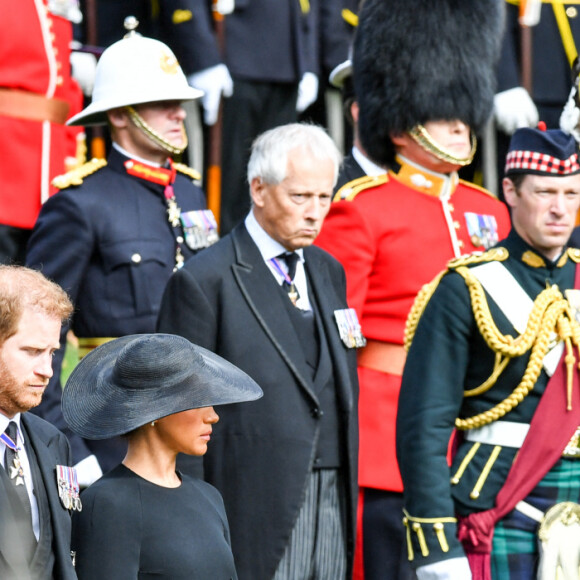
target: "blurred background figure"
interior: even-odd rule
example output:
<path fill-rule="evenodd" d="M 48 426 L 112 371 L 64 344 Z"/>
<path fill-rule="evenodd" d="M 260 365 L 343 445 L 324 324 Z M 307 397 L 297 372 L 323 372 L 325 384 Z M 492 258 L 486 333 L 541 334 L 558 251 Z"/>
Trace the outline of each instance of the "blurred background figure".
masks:
<path fill-rule="evenodd" d="M 219 419 L 213 406 L 256 400 L 262 396 L 262 391 L 250 377 L 220 357 L 177 336 L 162 334 L 125 336 L 99 347 L 87 355 L 73 371 L 63 397 L 63 412 L 72 429 L 85 439 L 101 439 L 124 435 L 129 443 L 127 453 L 121 464 L 82 494 L 83 509 L 74 520 L 73 549 L 76 553 L 76 570 L 80 580 L 126 580 L 131 578 L 160 577 L 175 580 L 230 580 L 237 577 L 230 545 L 229 528 L 222 499 L 218 491 L 209 484 L 176 471 L 177 453 L 204 456 L 211 438 L 212 427 Z"/>
<path fill-rule="evenodd" d="M 0 263 L 23 263 L 26 245 L 42 203 L 57 190 L 50 183 L 55 176 L 84 161 L 84 142 L 82 128 L 65 127 L 65 119 L 81 110 L 83 103 L 82 90 L 71 75 L 71 58 L 72 22 L 79 22 L 82 16 L 75 1 L 22 0 L 16 4 L 7 0 L 0 0 L 0 160 Z M 86 62 L 80 56 L 81 66 Z"/>
<path fill-rule="evenodd" d="M 497 75 L 497 93 L 494 100 L 495 133 L 491 126 L 485 137 L 491 143 L 490 156 L 487 164 L 493 166 L 485 184 L 502 198 L 503 193 L 501 183 L 510 136 L 519 127 L 534 127 L 542 120 L 548 129 L 560 128 L 560 117 L 573 83 L 572 66 L 578 54 L 577 45 L 580 39 L 580 5 L 576 2 L 554 2 L 543 0 L 506 0 L 506 23 Z"/>

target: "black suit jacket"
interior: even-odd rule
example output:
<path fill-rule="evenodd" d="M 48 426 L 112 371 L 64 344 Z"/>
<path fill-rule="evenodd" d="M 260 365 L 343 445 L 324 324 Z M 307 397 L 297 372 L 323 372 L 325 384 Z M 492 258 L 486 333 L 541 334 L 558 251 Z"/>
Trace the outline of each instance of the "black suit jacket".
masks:
<path fill-rule="evenodd" d="M 65 509 L 59 499 L 56 475 L 56 465 L 71 465 L 71 456 L 69 444 L 65 436 L 52 425 L 40 418 L 29 413 L 24 413 L 21 419 L 26 433 L 27 445 L 32 446 L 37 458 L 39 468 L 46 490 L 53 534 L 53 549 L 55 557 L 54 580 L 73 580 L 77 578 L 72 562 L 70 552 L 71 530 L 71 519 L 69 511 Z M 7 501 L 8 493 L 4 488 L 4 479 L 0 479 L 0 520 L 3 532 L 0 536 L 0 578 L 4 579 L 17 578 L 25 580 L 22 575 L 17 575 L 17 570 L 23 570 L 23 555 L 13 548 L 4 532 L 8 531 L 15 517 L 12 505 Z"/>
<path fill-rule="evenodd" d="M 240 580 L 271 579 L 282 556 L 302 502 L 308 475 L 312 468 L 319 431 L 318 399 L 312 388 L 311 376 L 283 300 L 287 300 L 265 263 L 244 225 L 240 225 L 218 243 L 193 258 L 170 279 L 162 302 L 158 330 L 178 334 L 219 354 L 251 375 L 264 390 L 264 397 L 255 402 L 217 408 L 221 419 L 204 460 L 205 479 L 217 487 L 223 495 L 230 524 L 233 550 Z M 333 363 L 342 433 L 343 466 L 347 485 L 349 563 L 352 563 L 357 490 L 357 398 L 356 353 L 341 344 L 333 312 L 346 307 L 344 271 L 337 261 L 319 248 L 309 246 L 304 252 L 309 290 L 317 300 Z"/>

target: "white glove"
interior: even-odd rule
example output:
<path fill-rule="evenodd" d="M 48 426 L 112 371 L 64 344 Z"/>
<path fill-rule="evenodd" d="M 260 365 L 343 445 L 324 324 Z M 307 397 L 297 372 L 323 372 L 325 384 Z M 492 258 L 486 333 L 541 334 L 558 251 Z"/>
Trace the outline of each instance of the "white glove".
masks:
<path fill-rule="evenodd" d="M 580 109 L 577 107 L 575 98 L 576 96 L 577 90 L 576 86 L 573 86 L 568 99 L 564 107 L 560 117 L 559 124 L 561 130 L 572 135 L 580 144 L 580 128 L 578 127 L 580 120 Z"/>
<path fill-rule="evenodd" d="M 313 72 L 305 72 L 298 86 L 298 94 L 296 106 L 297 112 L 302 112 L 308 108 L 313 103 L 314 103 L 318 95 L 318 87 L 319 83 L 318 78 Z"/>
<path fill-rule="evenodd" d="M 522 87 L 517 87 L 496 94 L 494 97 L 494 114 L 498 128 L 510 136 L 516 129 L 524 127 L 535 127 L 538 123 L 539 119 L 539 115 L 536 107 L 527 91 Z"/>
<path fill-rule="evenodd" d="M 78 83 L 84 95 L 88 97 L 92 96 L 96 71 L 97 61 L 95 56 L 91 53 L 72 51 L 70 55 L 71 72 L 72 76 Z"/>
<path fill-rule="evenodd" d="M 468 561 L 466 557 L 448 559 L 418 567 L 416 571 L 418 580 L 471 580 L 472 576 Z"/>
<path fill-rule="evenodd" d="M 205 93 L 201 100 L 204 110 L 204 120 L 207 125 L 214 125 L 217 120 L 221 96 L 228 97 L 232 96 L 233 92 L 233 81 L 225 64 L 220 64 L 207 68 L 192 74 L 188 78 L 189 85 L 201 90 Z"/>

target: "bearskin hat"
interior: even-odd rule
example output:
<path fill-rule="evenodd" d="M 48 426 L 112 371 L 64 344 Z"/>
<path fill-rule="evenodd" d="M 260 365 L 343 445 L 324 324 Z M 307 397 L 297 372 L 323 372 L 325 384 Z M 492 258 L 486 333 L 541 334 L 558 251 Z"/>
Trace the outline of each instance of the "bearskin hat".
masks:
<path fill-rule="evenodd" d="M 491 113 L 495 91 L 495 64 L 499 54 L 504 22 L 504 0 L 364 0 L 359 13 L 359 24 L 355 36 L 353 60 L 355 93 L 360 107 L 359 120 L 359 132 L 362 144 L 368 155 L 380 164 L 388 164 L 394 158 L 394 147 L 389 137 L 390 133 L 401 133 L 430 120 L 461 119 L 477 132 L 481 131 Z"/>

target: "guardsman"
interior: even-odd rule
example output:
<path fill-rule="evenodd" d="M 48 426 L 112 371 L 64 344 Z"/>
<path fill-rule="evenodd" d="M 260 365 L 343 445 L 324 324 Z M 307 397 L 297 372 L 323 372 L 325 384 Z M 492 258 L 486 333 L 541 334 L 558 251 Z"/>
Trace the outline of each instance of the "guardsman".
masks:
<path fill-rule="evenodd" d="M 80 354 L 110 339 L 129 334 L 153 332 L 165 284 L 174 270 L 196 251 L 217 239 L 215 220 L 206 210 L 204 194 L 195 183 L 199 177 L 196 171 L 173 161 L 187 146 L 183 125 L 185 115 L 181 102 L 199 97 L 201 93 L 190 87 L 174 55 L 164 43 L 131 33 L 127 37 L 109 47 L 99 60 L 92 103 L 67 123 L 91 125 L 109 123 L 113 145 L 107 161 L 94 159 L 81 167 L 56 179 L 55 183 L 61 190 L 43 206 L 28 247 L 27 264 L 38 269 L 65 288 L 75 303 L 75 313 L 70 326 L 79 340 Z M 81 483 L 87 484 L 121 461 L 125 442 L 88 442 L 68 432 Z M 38 413 L 66 431 L 60 409 L 61 387 L 59 379 L 62 355 L 57 355 L 54 374 Z"/>
<path fill-rule="evenodd" d="M 505 202 L 511 207 L 512 229 L 508 237 L 486 253 L 456 259 L 419 295 L 407 323 L 406 346 L 411 343 L 402 381 L 397 424 L 397 453 L 405 487 L 405 523 L 410 557 L 420 579 L 471 578 L 468 561 L 475 579 L 577 578 L 579 566 L 580 450 L 578 442 L 580 419 L 580 383 L 578 379 L 580 335 L 578 312 L 580 289 L 580 251 L 566 247 L 580 203 L 580 167 L 575 139 L 561 131 L 523 128 L 513 133 L 503 183 Z M 457 431 L 451 468 L 445 458 L 454 427 Z M 542 556 L 539 562 L 538 532 Z"/>
<path fill-rule="evenodd" d="M 403 527 L 401 521 L 403 490 L 395 453 L 395 425 L 398 396 L 405 357 L 403 342 L 405 321 L 418 291 L 453 257 L 490 247 L 510 231 L 507 208 L 484 190 L 457 178 L 457 170 L 471 162 L 475 149 L 475 132 L 483 126 L 492 108 L 494 64 L 501 35 L 502 3 L 496 0 L 481 1 L 476 7 L 459 2 L 418 2 L 367 0 L 361 9 L 353 56 L 355 91 L 359 107 L 359 135 L 365 151 L 377 164 L 390 168 L 386 174 L 359 179 L 343 186 L 335 199 L 316 244 L 333 254 L 345 266 L 349 306 L 356 310 L 368 343 L 358 353 L 359 396 L 359 523 L 354 577 L 370 579 L 409 578 L 412 573 L 407 561 Z"/>

